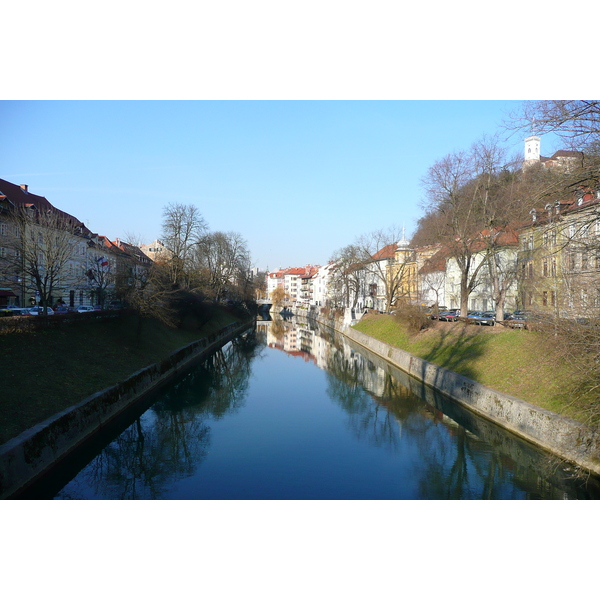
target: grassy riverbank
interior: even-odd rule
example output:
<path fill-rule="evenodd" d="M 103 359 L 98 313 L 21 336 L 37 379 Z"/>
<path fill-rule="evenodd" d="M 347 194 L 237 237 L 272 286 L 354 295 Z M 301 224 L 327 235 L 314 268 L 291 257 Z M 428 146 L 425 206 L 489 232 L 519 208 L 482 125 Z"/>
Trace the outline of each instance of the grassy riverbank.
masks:
<path fill-rule="evenodd" d="M 105 321 L 90 321 L 56 329 L 50 329 L 38 332 L 0 334 L 0 380 L 3 384 L 0 399 L 0 444 L 60 411 L 79 402 L 88 396 L 122 380 L 136 371 L 160 360 L 174 350 L 211 333 L 237 320 L 234 316 L 222 310 L 216 310 L 209 322 L 199 329 L 174 329 L 152 319 L 139 320 L 136 316 L 128 315 Z"/>
<path fill-rule="evenodd" d="M 547 337 L 542 333 L 530 331 L 507 329 L 500 326 L 492 327 L 480 327 L 459 322 L 449 323 L 434 321 L 431 328 L 410 336 L 406 329 L 391 316 L 374 314 L 365 316 L 355 327 L 359 331 L 407 351 L 414 355 L 478 381 L 487 386 L 522 399 L 538 406 L 586 422 L 585 402 L 573 402 L 579 384 L 577 371 L 555 352 Z"/>

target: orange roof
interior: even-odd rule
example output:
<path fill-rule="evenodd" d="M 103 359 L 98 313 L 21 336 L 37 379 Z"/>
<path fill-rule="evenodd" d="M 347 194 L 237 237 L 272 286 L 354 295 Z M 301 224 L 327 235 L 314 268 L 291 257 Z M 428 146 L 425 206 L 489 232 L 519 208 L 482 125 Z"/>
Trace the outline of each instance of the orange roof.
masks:
<path fill-rule="evenodd" d="M 373 260 L 379 260 L 389 258 L 393 258 L 396 250 L 397 250 L 398 246 L 396 243 L 392 243 L 385 246 L 377 252 L 370 258 Z"/>

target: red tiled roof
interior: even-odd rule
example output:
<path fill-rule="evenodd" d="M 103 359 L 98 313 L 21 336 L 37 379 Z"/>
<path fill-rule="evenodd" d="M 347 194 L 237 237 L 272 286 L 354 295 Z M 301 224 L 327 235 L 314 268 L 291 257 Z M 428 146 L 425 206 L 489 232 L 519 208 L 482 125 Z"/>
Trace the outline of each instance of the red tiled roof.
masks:
<path fill-rule="evenodd" d="M 395 252 L 399 246 L 395 243 L 393 243 L 385 246 L 374 254 L 371 258 L 373 260 L 379 260 L 394 257 Z"/>
<path fill-rule="evenodd" d="M 4 180 L 0 179 L 0 191 L 15 207 L 20 206 L 29 206 L 33 205 L 40 210 L 50 210 L 61 216 L 72 223 L 73 227 L 81 227 L 82 233 L 90 235 L 92 232 L 85 226 L 83 222 L 71 215 L 54 207 L 46 198 L 26 191 L 19 185 L 14 184 Z"/>

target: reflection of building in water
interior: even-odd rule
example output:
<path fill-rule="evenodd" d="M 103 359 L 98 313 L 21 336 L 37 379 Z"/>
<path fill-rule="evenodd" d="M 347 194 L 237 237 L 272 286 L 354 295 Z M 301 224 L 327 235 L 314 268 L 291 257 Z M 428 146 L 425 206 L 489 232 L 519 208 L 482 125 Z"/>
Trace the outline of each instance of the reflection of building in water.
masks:
<path fill-rule="evenodd" d="M 264 330 L 266 334 L 266 342 L 269 347 L 284 351 L 288 355 L 302 358 L 306 361 L 315 360 L 312 354 L 312 340 L 303 330 L 290 321 L 276 319 L 268 325 L 261 325 L 261 331 Z"/>
<path fill-rule="evenodd" d="M 328 370 L 333 361 L 340 361 L 350 366 L 366 391 L 380 398 L 384 394 L 385 386 L 385 372 L 346 344 L 338 347 L 320 335 L 314 326 L 295 318 L 291 321 L 275 320 L 269 325 L 261 325 L 267 335 L 267 346 L 281 350 L 292 356 L 300 356 L 307 360 L 313 360 L 316 365 L 323 370 Z"/>
<path fill-rule="evenodd" d="M 320 369 L 327 369 L 331 344 L 322 338 L 310 324 L 296 319 L 292 321 L 276 319 L 268 325 L 260 324 L 260 330 L 266 332 L 266 340 L 269 347 L 281 350 L 292 356 L 301 356 L 305 361 L 312 360 Z"/>
<path fill-rule="evenodd" d="M 365 357 L 355 351 L 347 345 L 344 345 L 343 350 L 345 360 L 353 362 L 355 366 L 357 377 L 365 391 L 377 397 L 383 397 L 385 390 L 385 374 L 384 370 L 378 367 Z"/>

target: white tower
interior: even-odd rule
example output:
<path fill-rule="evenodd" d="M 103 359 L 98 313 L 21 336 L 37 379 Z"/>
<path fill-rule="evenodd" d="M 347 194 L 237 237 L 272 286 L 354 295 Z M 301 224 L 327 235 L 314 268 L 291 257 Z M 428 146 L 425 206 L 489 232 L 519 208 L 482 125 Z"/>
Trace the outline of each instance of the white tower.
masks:
<path fill-rule="evenodd" d="M 539 162 L 540 158 L 540 143 L 541 137 L 534 135 L 525 138 L 524 159 L 527 162 L 532 161 Z"/>

